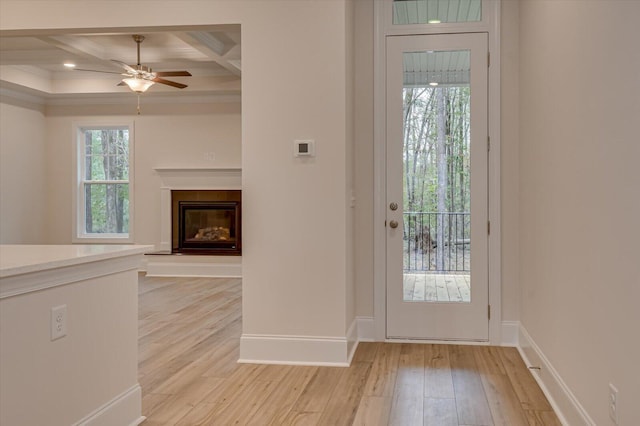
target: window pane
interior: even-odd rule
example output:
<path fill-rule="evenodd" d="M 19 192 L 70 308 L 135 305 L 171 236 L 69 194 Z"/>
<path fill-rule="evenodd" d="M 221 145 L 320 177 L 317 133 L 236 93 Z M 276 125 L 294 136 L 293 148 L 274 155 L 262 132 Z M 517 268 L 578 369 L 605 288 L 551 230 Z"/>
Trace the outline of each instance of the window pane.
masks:
<path fill-rule="evenodd" d="M 99 155 L 95 155 L 93 156 L 87 156 L 85 162 L 85 180 L 106 180 L 105 172 L 104 157 Z"/>
<path fill-rule="evenodd" d="M 103 163 L 105 171 L 105 176 L 106 180 L 116 180 L 117 178 L 117 172 L 115 169 L 115 165 L 116 163 L 113 155 L 107 155 L 103 157 Z"/>
<path fill-rule="evenodd" d="M 422 87 L 424 88 L 440 86 L 468 86 L 470 82 L 470 50 L 457 50 L 454 51 L 405 52 L 403 55 L 403 64 L 404 70 L 403 81 L 404 87 Z"/>
<path fill-rule="evenodd" d="M 482 0 L 394 0 L 393 5 L 393 25 L 423 24 L 454 23 L 465 22 L 476 22 L 481 21 L 481 6 Z"/>
<path fill-rule="evenodd" d="M 84 129 L 85 156 L 85 180 L 129 180 L 129 133 L 127 129 Z"/>
<path fill-rule="evenodd" d="M 423 51 L 403 53 L 403 192 L 404 196 L 403 221 L 403 293 L 404 301 L 419 302 L 471 303 L 471 266 L 470 165 L 471 133 L 470 50 L 451 51 Z"/>
<path fill-rule="evenodd" d="M 129 184 L 97 184 L 85 183 L 85 233 L 128 233 L 129 225 Z"/>

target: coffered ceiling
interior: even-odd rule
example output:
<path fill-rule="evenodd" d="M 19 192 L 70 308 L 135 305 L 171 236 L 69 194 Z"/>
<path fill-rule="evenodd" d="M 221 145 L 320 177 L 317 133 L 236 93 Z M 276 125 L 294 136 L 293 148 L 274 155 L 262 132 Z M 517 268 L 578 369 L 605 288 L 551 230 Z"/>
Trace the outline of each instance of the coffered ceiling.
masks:
<path fill-rule="evenodd" d="M 153 85 L 143 96 L 234 96 L 239 97 L 241 76 L 241 42 L 239 24 L 203 27 L 177 28 L 148 31 L 143 29 L 126 32 L 60 33 L 24 35 L 0 34 L 0 87 L 6 91 L 24 93 L 41 98 L 46 102 L 72 98 L 132 96 L 132 91 L 126 86 L 117 86 L 124 77 L 117 74 L 125 71 L 114 60 L 135 66 L 137 59 L 136 43 L 132 37 L 133 33 L 145 36 L 140 49 L 141 64 L 155 71 L 190 71 L 192 77 L 166 77 L 166 79 L 186 84 L 188 88 L 180 89 L 160 84 Z M 75 69 L 64 67 L 65 62 L 75 64 Z M 89 69 L 103 72 L 78 71 L 78 69 Z"/>

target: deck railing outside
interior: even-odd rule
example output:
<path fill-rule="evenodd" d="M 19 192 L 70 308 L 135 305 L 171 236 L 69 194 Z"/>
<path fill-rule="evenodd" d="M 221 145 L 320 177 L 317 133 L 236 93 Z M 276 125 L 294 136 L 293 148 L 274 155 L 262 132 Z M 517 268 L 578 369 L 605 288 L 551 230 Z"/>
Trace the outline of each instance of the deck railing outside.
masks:
<path fill-rule="evenodd" d="M 403 229 L 404 247 L 404 271 L 423 271 L 468 273 L 470 269 L 470 214 L 466 212 L 404 212 L 404 225 Z"/>

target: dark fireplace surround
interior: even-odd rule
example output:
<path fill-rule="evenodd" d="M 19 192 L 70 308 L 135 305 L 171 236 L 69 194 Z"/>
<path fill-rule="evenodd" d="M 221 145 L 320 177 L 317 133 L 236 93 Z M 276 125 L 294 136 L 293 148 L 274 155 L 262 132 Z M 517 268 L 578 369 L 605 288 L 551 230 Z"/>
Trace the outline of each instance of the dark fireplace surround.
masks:
<path fill-rule="evenodd" d="M 237 255 L 241 255 L 241 190 L 171 190 L 172 212 L 172 252 L 182 254 Z"/>

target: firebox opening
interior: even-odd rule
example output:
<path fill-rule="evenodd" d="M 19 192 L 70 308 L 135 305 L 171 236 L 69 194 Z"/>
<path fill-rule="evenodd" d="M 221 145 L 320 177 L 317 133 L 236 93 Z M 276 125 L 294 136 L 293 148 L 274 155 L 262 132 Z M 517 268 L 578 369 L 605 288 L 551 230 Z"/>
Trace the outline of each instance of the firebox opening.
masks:
<path fill-rule="evenodd" d="M 240 206 L 241 200 L 240 191 L 172 191 L 173 219 L 173 244 L 172 251 L 177 253 L 241 255 L 241 211 Z"/>

